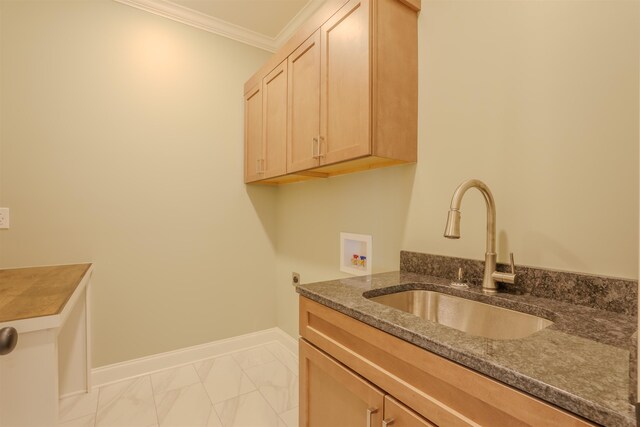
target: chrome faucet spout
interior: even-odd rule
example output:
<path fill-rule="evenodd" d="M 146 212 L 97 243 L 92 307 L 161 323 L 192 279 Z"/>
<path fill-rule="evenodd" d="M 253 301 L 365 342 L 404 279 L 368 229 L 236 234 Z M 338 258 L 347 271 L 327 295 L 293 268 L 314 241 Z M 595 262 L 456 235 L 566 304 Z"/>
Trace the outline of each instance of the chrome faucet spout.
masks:
<path fill-rule="evenodd" d="M 470 179 L 459 185 L 455 191 L 452 198 L 446 226 L 444 234 L 445 238 L 456 239 L 460 238 L 460 221 L 461 215 L 460 210 L 463 197 L 467 190 L 471 188 L 475 188 L 479 190 L 483 196 L 486 204 L 487 219 L 486 232 L 485 268 L 483 282 L 483 290 L 488 293 L 497 293 L 496 279 L 502 281 L 513 283 L 515 279 L 515 274 L 511 277 L 507 277 L 502 274 L 496 273 L 496 210 L 493 196 L 488 186 L 481 181 L 476 179 Z"/>

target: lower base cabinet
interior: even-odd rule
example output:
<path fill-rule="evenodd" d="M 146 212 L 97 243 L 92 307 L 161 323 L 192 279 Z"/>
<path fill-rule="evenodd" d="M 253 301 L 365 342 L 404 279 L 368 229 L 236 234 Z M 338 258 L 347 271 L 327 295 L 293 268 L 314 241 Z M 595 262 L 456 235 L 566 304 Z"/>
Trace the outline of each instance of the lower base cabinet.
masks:
<path fill-rule="evenodd" d="M 301 427 L 405 427 L 438 426 L 442 427 L 487 426 L 586 427 L 594 424 L 571 413 L 428 351 L 304 297 L 300 297 L 300 423 Z"/>
<path fill-rule="evenodd" d="M 384 402 L 384 393 L 377 388 L 303 340 L 300 340 L 299 354 L 301 367 L 300 386 L 304 391 L 302 394 L 304 398 L 300 403 L 300 425 L 317 427 L 342 426 L 380 426 L 382 421 L 382 410 Z"/>
<path fill-rule="evenodd" d="M 303 398 L 300 403 L 300 425 L 313 427 L 362 426 L 433 427 L 435 426 L 395 399 L 310 344 L 300 339 L 300 365 L 301 369 L 300 382 Z"/>

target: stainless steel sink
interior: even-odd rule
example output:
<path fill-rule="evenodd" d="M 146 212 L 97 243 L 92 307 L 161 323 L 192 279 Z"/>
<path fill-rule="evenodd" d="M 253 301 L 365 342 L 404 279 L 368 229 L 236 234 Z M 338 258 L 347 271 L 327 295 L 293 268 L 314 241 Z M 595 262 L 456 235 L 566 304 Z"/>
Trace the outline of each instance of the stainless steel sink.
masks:
<path fill-rule="evenodd" d="M 424 319 L 457 329 L 469 334 L 499 340 L 503 340 L 523 338 L 550 326 L 553 322 L 543 318 L 479 302 L 432 291 L 420 290 L 410 290 L 370 298 L 370 300 L 416 315 Z"/>

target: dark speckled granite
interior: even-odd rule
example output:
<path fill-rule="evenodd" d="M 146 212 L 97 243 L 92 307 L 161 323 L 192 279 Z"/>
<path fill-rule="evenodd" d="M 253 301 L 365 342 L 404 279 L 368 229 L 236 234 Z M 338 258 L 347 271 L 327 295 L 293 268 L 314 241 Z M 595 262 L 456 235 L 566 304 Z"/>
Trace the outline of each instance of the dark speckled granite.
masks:
<path fill-rule="evenodd" d="M 502 283 L 497 284 L 502 292 L 517 294 L 526 294 L 534 296 L 567 302 L 573 304 L 630 315 L 637 316 L 638 288 L 638 281 L 623 279 L 529 267 L 516 265 L 516 280 L 514 285 Z M 474 286 L 481 286 L 484 269 L 484 261 L 402 251 L 400 259 L 400 271 L 410 272 L 450 279 L 456 278 L 459 266 L 463 268 L 465 278 Z M 498 264 L 497 270 L 505 272 L 510 271 L 509 265 Z"/>
<path fill-rule="evenodd" d="M 638 402 L 637 397 L 637 374 L 638 376 L 637 367 L 638 345 L 638 335 L 637 331 L 632 335 L 629 346 L 630 352 L 629 362 L 630 366 L 629 371 L 629 402 L 635 405 Z"/>
<path fill-rule="evenodd" d="M 413 258 L 403 255 L 403 271 L 302 285 L 296 289 L 302 295 L 386 332 L 461 364 L 600 424 L 608 426 L 635 426 L 634 408 L 629 402 L 630 379 L 629 368 L 629 345 L 636 330 L 636 318 L 628 315 L 536 296 L 530 292 L 519 294 L 501 293 L 488 297 L 477 288 L 463 290 L 450 288 L 450 280 L 406 271 Z M 367 297 L 400 291 L 406 289 L 426 289 L 464 297 L 549 318 L 554 324 L 525 338 L 510 340 L 495 340 L 474 336 L 371 301 Z M 453 277 L 455 270 L 430 266 L 441 277 Z"/>

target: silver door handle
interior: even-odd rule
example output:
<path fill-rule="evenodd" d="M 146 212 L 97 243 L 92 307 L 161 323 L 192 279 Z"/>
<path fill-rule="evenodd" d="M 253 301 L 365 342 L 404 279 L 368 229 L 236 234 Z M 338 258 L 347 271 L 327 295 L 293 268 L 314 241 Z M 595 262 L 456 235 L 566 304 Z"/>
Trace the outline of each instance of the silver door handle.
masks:
<path fill-rule="evenodd" d="M 323 157 L 326 155 L 322 154 L 322 148 L 321 150 L 322 144 L 323 140 L 324 142 L 324 137 L 320 136 L 318 138 L 318 158 Z"/>
<path fill-rule="evenodd" d="M 9 354 L 13 351 L 17 344 L 18 338 L 18 334 L 15 328 L 11 327 L 5 327 L 0 330 L 0 356 Z"/>
<path fill-rule="evenodd" d="M 392 418 L 388 418 L 390 419 L 384 419 L 382 422 L 382 427 L 387 427 L 393 424 L 395 420 Z"/>
<path fill-rule="evenodd" d="M 371 427 L 371 419 L 372 415 L 378 412 L 378 409 L 376 408 L 368 408 L 367 411 L 367 427 Z"/>
<path fill-rule="evenodd" d="M 318 156 L 319 155 L 315 153 L 318 152 L 319 154 L 319 144 L 318 137 L 314 137 L 312 140 L 312 158 L 317 158 Z"/>

